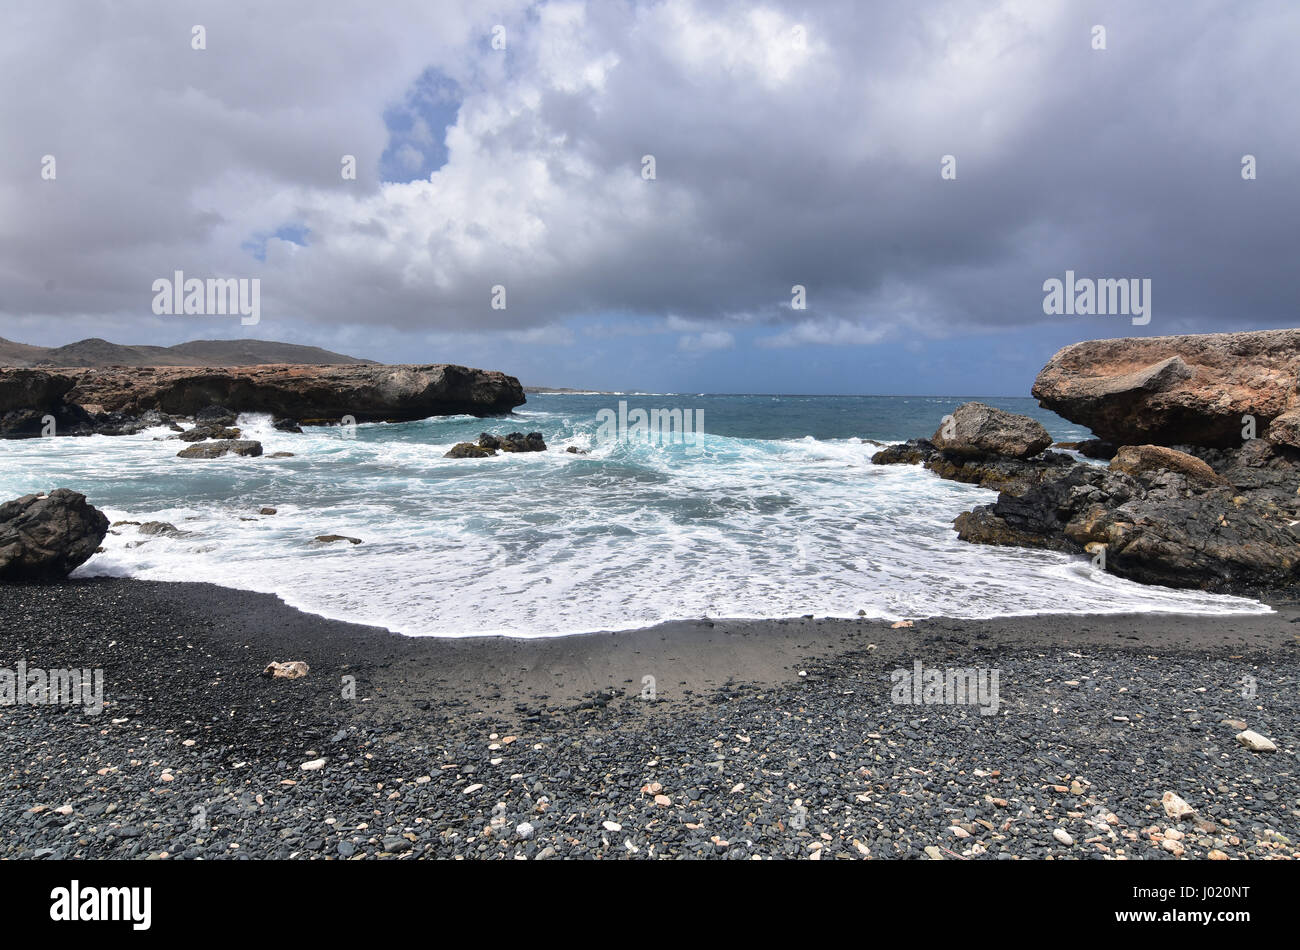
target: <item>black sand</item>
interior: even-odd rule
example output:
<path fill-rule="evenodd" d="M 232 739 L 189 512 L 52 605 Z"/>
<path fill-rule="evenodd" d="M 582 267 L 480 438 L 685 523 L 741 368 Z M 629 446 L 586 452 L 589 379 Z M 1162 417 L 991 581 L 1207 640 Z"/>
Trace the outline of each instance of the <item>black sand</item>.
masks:
<path fill-rule="evenodd" d="M 1288 602 L 1262 617 L 1042 616 L 985 621 L 923 620 L 904 630 L 865 620 L 711 621 L 673 623 L 647 630 L 539 640 L 410 638 L 299 613 L 273 597 L 206 585 L 97 580 L 53 585 L 0 587 L 0 668 L 103 668 L 107 706 L 97 717 L 80 708 L 23 705 L 1 708 L 0 857 L 129 857 L 758 857 L 1128 858 L 1293 857 L 1300 837 L 1300 794 L 1295 758 L 1300 669 L 1300 610 Z M 991 717 L 965 705 L 902 705 L 892 702 L 890 673 L 919 659 L 927 667 L 998 668 L 1001 709 Z M 1224 720 L 1240 720 L 1278 744 L 1274 754 L 1247 751 Z M 312 670 L 304 680 L 274 680 L 257 675 L 270 660 L 305 660 Z M 1198 811 L 1180 822 L 1167 817 L 1159 801 L 1174 790 Z M 654 676 L 656 701 L 641 698 L 645 676 Z M 355 677 L 355 698 L 344 698 L 344 677 Z M 324 767 L 304 772 L 300 764 L 321 757 Z"/>

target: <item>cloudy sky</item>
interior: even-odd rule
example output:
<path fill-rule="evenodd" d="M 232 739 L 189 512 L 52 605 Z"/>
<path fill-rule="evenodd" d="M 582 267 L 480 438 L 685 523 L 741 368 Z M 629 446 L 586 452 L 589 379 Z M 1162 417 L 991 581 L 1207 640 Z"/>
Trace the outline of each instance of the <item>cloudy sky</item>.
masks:
<path fill-rule="evenodd" d="M 1025 394 L 1035 373 L 1057 347 L 1085 338 L 1293 326 L 1300 322 L 1300 107 L 1300 3 L 1278 2 L 1007 0 L 860 2 L 438 2 L 434 0 L 75 3 L 61 0 L 7 0 L 0 49 L 0 337 L 51 346 L 86 337 L 164 345 L 196 338 L 258 337 L 312 344 L 390 362 L 446 361 L 502 369 L 532 384 L 640 390 Z M 1152 280 L 1152 321 L 1136 328 L 1127 316 L 1045 316 L 1043 282 L 1070 269 L 1080 276 Z M 236 316 L 154 315 L 152 283 L 179 270 L 189 277 L 260 278 L 261 324 L 244 328 Z M 1254 155 L 1256 178 L 1242 178 L 1244 155 Z M 806 287 L 806 309 L 793 306 L 793 286 Z M 941 176 L 944 155 L 955 158 L 955 179 Z M 356 179 L 341 174 L 346 155 L 355 156 Z M 505 287 L 505 309 L 492 307 L 495 286 Z"/>

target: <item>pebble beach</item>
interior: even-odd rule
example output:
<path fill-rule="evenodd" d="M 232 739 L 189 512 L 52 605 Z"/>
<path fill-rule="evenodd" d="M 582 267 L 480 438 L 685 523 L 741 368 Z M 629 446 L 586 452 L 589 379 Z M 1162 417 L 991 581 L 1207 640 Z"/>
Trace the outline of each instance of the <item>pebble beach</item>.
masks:
<path fill-rule="evenodd" d="M 1295 759 L 1300 673 L 1300 606 L 1280 600 L 1271 614 L 1224 617 L 1044 615 L 983 620 L 918 620 L 906 627 L 869 619 L 705 620 L 563 638 L 411 638 L 300 613 L 272 596 L 197 584 L 93 579 L 0 587 L 0 667 L 102 669 L 104 708 L 19 704 L 0 707 L 0 858 L 399 860 L 430 858 L 498 860 L 707 858 L 712 859 L 1128 860 L 1293 859 L 1300 839 L 1300 782 Z M 928 668 L 997 670 L 997 708 L 898 701 L 894 675 L 919 663 Z M 287 680 L 260 675 L 270 661 L 307 663 L 308 675 Z M 1273 751 L 1256 751 L 1238 737 L 1244 732 L 1266 738 Z"/>

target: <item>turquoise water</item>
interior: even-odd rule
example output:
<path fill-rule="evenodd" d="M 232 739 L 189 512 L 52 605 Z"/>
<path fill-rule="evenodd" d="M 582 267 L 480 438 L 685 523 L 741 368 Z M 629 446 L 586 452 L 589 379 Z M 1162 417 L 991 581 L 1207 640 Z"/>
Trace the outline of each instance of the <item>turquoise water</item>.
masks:
<path fill-rule="evenodd" d="M 1253 601 L 1131 584 L 1095 570 L 1087 559 L 1040 551 L 968 545 L 957 540 L 951 524 L 956 514 L 997 497 L 978 487 L 943 481 L 917 466 L 873 466 L 874 443 L 931 434 L 962 398 L 842 396 L 533 395 L 514 419 L 435 418 L 411 423 L 312 428 L 302 435 L 275 432 L 266 417 L 243 416 L 244 434 L 294 458 L 176 459 L 179 442 L 154 440 L 166 430 L 123 436 L 0 442 L 0 498 L 63 486 L 82 491 L 114 520 L 167 520 L 187 533 L 181 537 L 144 537 L 131 526 L 117 527 L 79 574 L 209 582 L 277 594 L 299 609 L 419 635 L 494 634 L 536 636 L 635 628 L 669 620 L 708 617 L 866 616 L 896 618 L 940 615 L 974 617 L 1053 612 L 1165 611 L 1210 614 L 1266 610 Z M 618 413 L 620 400 L 626 408 L 676 410 L 702 421 L 702 435 L 663 441 L 601 427 L 601 419 Z M 550 450 L 477 460 L 445 459 L 447 449 L 482 432 L 541 431 Z M 1038 417 L 1058 440 L 1071 441 L 1090 434 L 1023 399 L 986 399 L 992 405 Z M 363 544 L 314 542 L 320 534 L 349 534 Z"/>

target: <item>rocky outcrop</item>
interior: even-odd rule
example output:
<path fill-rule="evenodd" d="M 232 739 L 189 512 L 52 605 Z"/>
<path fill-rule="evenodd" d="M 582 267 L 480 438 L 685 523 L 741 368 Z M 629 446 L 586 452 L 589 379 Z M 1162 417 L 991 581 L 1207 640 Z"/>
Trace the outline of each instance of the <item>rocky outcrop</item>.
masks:
<path fill-rule="evenodd" d="M 975 543 L 1040 548 L 1093 557 L 1105 570 L 1135 581 L 1218 592 L 1255 594 L 1264 591 L 1300 587 L 1300 449 L 1258 438 L 1226 448 L 1200 445 L 1102 445 L 1094 454 L 1113 456 L 1109 468 L 1049 450 L 1031 458 L 991 451 L 971 453 L 986 422 L 968 426 L 966 455 L 940 446 L 953 444 L 955 424 L 967 407 L 956 410 L 947 439 L 919 439 L 884 449 L 872 458 L 879 464 L 920 463 L 939 476 L 1000 491 L 996 502 L 960 514 L 954 522 L 960 539 Z M 1036 444 L 1014 438 L 987 443 L 1020 454 Z M 1015 418 L 998 422 L 1001 431 L 1033 431 Z M 971 421 L 990 418 L 977 406 Z"/>
<path fill-rule="evenodd" d="M 233 427 L 237 420 L 238 413 L 224 406 L 216 405 L 209 405 L 194 413 L 194 419 L 196 426 L 213 427 Z"/>
<path fill-rule="evenodd" d="M 67 489 L 58 489 L 46 495 L 29 495 L 0 505 L 0 581 L 56 580 L 64 578 L 93 555 L 106 535 L 109 525 L 108 520 L 99 510 L 88 504 L 84 495 Z"/>
<path fill-rule="evenodd" d="M 913 439 L 905 442 L 888 446 L 875 453 L 872 457 L 873 464 L 881 465 L 898 464 L 923 464 L 938 451 L 928 439 Z"/>
<path fill-rule="evenodd" d="M 1061 468 L 1073 464 L 1073 460 L 1063 454 L 1043 451 L 1051 442 L 1050 434 L 1037 422 L 1026 416 L 1009 413 L 976 401 L 959 406 L 940 427 L 932 439 L 916 439 L 884 448 L 871 457 L 874 464 L 921 464 L 942 477 L 1012 494 L 1021 494 Z"/>
<path fill-rule="evenodd" d="M 496 451 L 470 442 L 462 442 L 454 445 L 451 450 L 445 453 L 443 457 L 456 459 L 469 458 L 480 458 L 496 456 Z"/>
<path fill-rule="evenodd" d="M 198 425 L 175 436 L 169 437 L 186 442 L 197 442 L 211 439 L 226 440 L 240 439 L 241 429 L 212 425 Z"/>
<path fill-rule="evenodd" d="M 1080 554 L 1105 550 L 1104 569 L 1127 579 L 1173 587 L 1189 587 L 1220 592 L 1244 592 L 1293 587 L 1300 581 L 1300 533 L 1295 525 L 1300 497 L 1294 493 L 1300 474 L 1296 459 L 1274 454 L 1268 461 L 1259 457 L 1260 447 L 1219 453 L 1218 484 L 1210 483 L 1181 461 L 1176 470 L 1143 466 L 1137 476 L 1080 462 L 1017 497 L 1003 492 L 996 502 L 959 515 L 955 522 L 959 537 L 971 542 L 1044 548 Z M 1261 465 L 1273 477 L 1258 478 Z"/>
<path fill-rule="evenodd" d="M 1243 416 L 1254 416 L 1257 435 L 1281 444 L 1300 446 L 1300 329 L 1102 340 L 1079 342 L 1056 353 L 1037 377 L 1032 392 L 1042 406 L 1091 429 L 1101 439 L 1121 445 L 1151 444 L 1162 445 L 1189 444 L 1224 448 L 1243 443 Z"/>
<path fill-rule="evenodd" d="M 1137 446 L 1127 446 L 1120 448 L 1110 463 L 1110 468 L 1139 478 L 1144 475 L 1172 472 L 1182 475 L 1190 484 L 1203 487 L 1227 486 L 1227 480 L 1218 474 L 1205 462 L 1189 454 L 1165 447 L 1150 445 Z"/>
<path fill-rule="evenodd" d="M 450 414 L 501 415 L 526 402 L 519 380 L 501 373 L 445 364 L 418 365 L 271 365 L 217 368 L 187 367 L 118 367 L 45 370 L 0 369 L 0 437 L 36 436 L 49 433 L 48 416 L 55 417 L 54 435 L 122 434 L 169 422 L 172 415 L 188 418 L 210 409 L 212 414 L 198 423 L 230 428 L 240 412 L 267 412 L 277 418 L 280 431 L 300 431 L 298 423 L 337 423 L 348 417 L 353 421 L 403 421 Z"/>
<path fill-rule="evenodd" d="M 447 458 L 479 458 L 495 456 L 498 451 L 510 453 L 521 452 L 536 452 L 545 451 L 547 447 L 541 434 L 534 432 L 526 435 L 516 432 L 503 436 L 497 436 L 487 433 L 481 433 L 477 444 L 466 442 L 458 443 L 443 456 Z"/>
<path fill-rule="evenodd" d="M 251 457 L 261 456 L 263 452 L 262 444 L 258 441 L 225 439 L 213 441 L 199 442 L 177 453 L 177 458 L 192 459 L 214 459 L 228 454 Z"/>
<path fill-rule="evenodd" d="M 968 402 L 958 407 L 929 439 L 936 449 L 950 456 L 963 457 L 977 457 L 998 456 L 1020 459 L 1031 458 L 1050 446 L 1052 441 L 1050 434 L 1040 423 L 1026 416 L 1007 412 L 978 402 Z"/>
<path fill-rule="evenodd" d="M 208 369 L 147 368 L 133 369 L 91 369 L 80 372 L 67 400 L 86 406 L 134 413 L 152 409 L 188 416 L 215 404 L 236 412 L 261 412 L 308 422 L 336 422 L 348 415 L 358 422 L 410 420 L 450 414 L 492 415 L 505 413 L 526 401 L 518 381 L 501 373 L 445 364 L 379 366 L 310 366 L 282 365 Z"/>
<path fill-rule="evenodd" d="M 547 449 L 541 433 L 536 432 L 525 434 L 515 432 L 502 436 L 496 436 L 486 433 L 481 433 L 478 442 L 479 447 L 511 453 L 518 452 L 539 452 Z"/>
<path fill-rule="evenodd" d="M 1048 452 L 1033 460 L 994 456 L 972 457 L 955 457 L 943 452 L 936 452 L 924 461 L 924 466 L 941 477 L 1019 496 L 1047 479 L 1054 477 L 1062 470 L 1075 464 L 1074 460 L 1062 453 Z"/>

